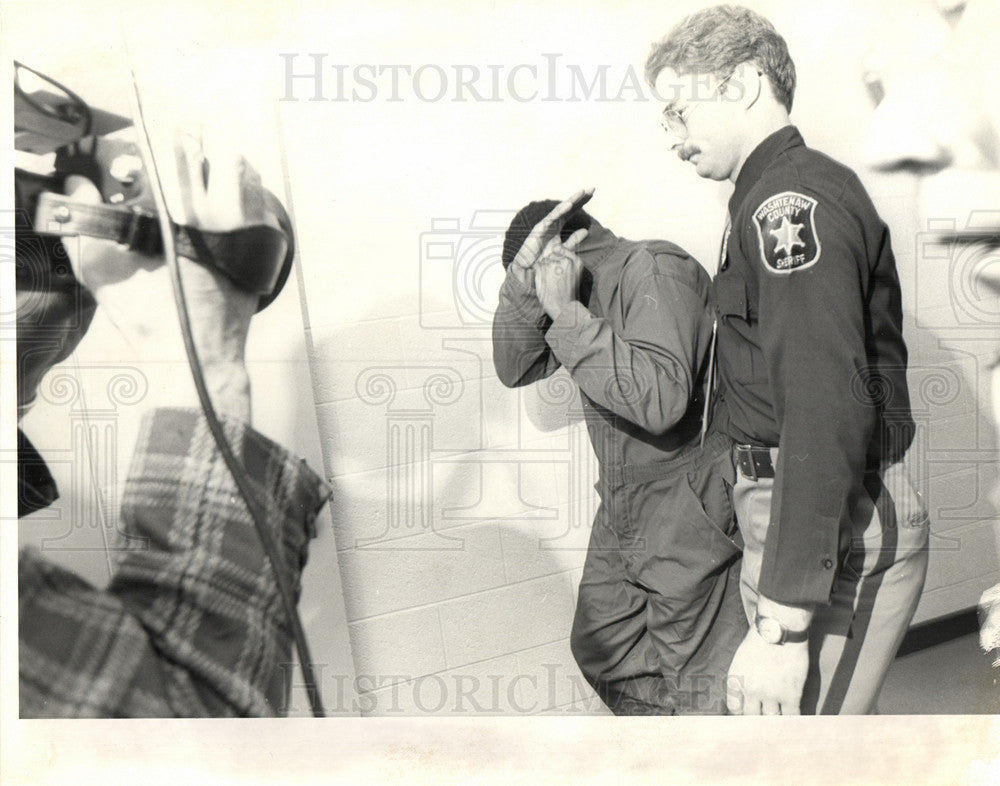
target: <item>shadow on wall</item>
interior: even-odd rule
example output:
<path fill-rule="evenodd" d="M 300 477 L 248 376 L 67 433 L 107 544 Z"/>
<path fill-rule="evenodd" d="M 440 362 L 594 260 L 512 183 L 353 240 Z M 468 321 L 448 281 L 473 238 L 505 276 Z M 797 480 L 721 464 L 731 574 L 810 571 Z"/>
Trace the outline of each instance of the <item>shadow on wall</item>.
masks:
<path fill-rule="evenodd" d="M 485 321 L 448 330 L 419 314 L 402 319 L 380 320 L 377 313 L 406 313 L 397 302 L 374 311 L 370 320 L 313 331 L 313 359 L 321 438 L 334 495 L 332 509 L 362 715 L 532 714 L 555 711 L 594 713 L 603 709 L 574 664 L 568 645 L 576 592 L 596 503 L 592 485 L 597 474 L 574 387 L 565 375 L 536 390 L 507 391 L 493 375 L 489 326 Z"/>
<path fill-rule="evenodd" d="M 998 513 L 993 491 L 1000 482 L 1000 464 L 996 461 L 998 446 L 996 433 L 988 413 L 990 373 L 988 353 L 970 348 L 968 340 L 951 338 L 946 333 L 915 327 L 907 332 L 911 356 L 909 375 L 911 402 L 917 432 L 906 462 L 916 485 L 925 498 L 932 524 L 928 577 L 915 622 L 921 622 L 974 606 L 982 590 L 996 580 L 997 562 L 994 535 Z M 919 321 L 920 313 L 905 316 Z"/>

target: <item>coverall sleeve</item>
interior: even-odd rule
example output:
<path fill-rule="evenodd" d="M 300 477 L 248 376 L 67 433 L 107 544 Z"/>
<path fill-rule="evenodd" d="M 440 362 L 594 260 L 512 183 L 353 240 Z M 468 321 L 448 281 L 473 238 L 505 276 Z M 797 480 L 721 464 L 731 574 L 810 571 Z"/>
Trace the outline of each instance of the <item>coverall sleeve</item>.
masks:
<path fill-rule="evenodd" d="M 673 427 L 688 410 L 698 371 L 710 340 L 711 320 L 706 311 L 706 291 L 699 292 L 684 277 L 653 265 L 649 251 L 643 250 L 636 253 L 647 257 L 629 259 L 622 281 L 622 329 L 617 333 L 608 318 L 598 318 L 578 302 L 572 303 L 560 313 L 546 333 L 546 339 L 554 354 L 563 364 L 584 393 L 595 402 L 650 433 L 661 434 Z"/>
<path fill-rule="evenodd" d="M 552 375 L 561 365 L 545 341 L 545 332 L 551 322 L 533 290 L 519 280 L 509 268 L 500 290 L 498 307 L 494 315 L 492 332 L 494 366 L 499 379 L 507 387 L 523 386 Z"/>
<path fill-rule="evenodd" d="M 849 526 L 853 499 L 861 492 L 867 447 L 875 428 L 876 410 L 866 392 L 865 252 L 858 220 L 830 196 L 815 199 L 814 228 L 802 223 L 802 239 L 815 232 L 817 260 L 801 269 L 778 270 L 766 261 L 753 219 L 743 227 L 745 248 L 759 275 L 759 334 L 780 435 L 769 528 L 765 544 L 759 588 L 763 596 L 784 603 L 828 603 L 838 564 L 839 534 Z"/>

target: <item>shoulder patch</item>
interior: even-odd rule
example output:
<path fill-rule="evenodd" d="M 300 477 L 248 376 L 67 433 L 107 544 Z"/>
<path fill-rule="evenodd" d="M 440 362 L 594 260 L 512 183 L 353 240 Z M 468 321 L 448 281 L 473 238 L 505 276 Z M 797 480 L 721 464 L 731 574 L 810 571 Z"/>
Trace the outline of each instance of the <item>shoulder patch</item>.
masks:
<path fill-rule="evenodd" d="M 818 200 L 797 192 L 787 191 L 775 195 L 762 202 L 753 215 L 758 237 L 761 258 L 767 271 L 778 274 L 788 274 L 814 265 L 820 257 L 821 245 L 815 229 L 815 210 Z"/>

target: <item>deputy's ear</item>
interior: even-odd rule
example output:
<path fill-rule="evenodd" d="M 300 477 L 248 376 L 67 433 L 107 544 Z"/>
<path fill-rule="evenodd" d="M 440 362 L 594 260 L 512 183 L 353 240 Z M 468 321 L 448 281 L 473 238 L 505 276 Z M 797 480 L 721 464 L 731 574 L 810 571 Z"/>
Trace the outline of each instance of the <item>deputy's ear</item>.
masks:
<path fill-rule="evenodd" d="M 761 92 L 764 88 L 764 78 L 754 63 L 749 62 L 738 65 L 733 75 L 725 85 L 722 94 L 723 100 L 738 103 L 743 109 L 749 109 L 760 98 Z"/>

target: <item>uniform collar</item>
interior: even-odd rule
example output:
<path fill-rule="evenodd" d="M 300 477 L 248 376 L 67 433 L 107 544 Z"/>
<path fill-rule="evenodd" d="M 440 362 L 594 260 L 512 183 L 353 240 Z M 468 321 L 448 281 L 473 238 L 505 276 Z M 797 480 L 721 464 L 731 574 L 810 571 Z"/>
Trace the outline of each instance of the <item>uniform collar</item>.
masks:
<path fill-rule="evenodd" d="M 730 217 L 734 216 L 740 205 L 771 163 L 780 155 L 789 149 L 805 145 L 804 140 L 795 125 L 787 125 L 765 138 L 751 153 L 746 160 L 736 180 L 734 192 L 729 201 L 729 211 Z"/>

